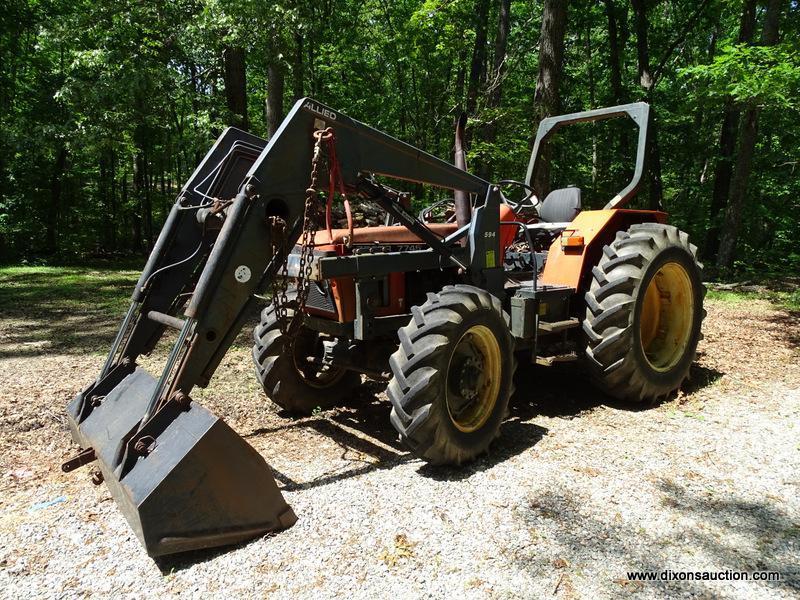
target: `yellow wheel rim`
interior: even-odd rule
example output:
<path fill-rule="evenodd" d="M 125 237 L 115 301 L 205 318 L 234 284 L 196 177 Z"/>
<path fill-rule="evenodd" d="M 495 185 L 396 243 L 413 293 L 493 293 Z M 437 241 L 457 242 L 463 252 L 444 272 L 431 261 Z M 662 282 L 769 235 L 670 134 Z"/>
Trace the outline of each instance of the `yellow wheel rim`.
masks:
<path fill-rule="evenodd" d="M 458 430 L 468 433 L 478 430 L 486 423 L 493 411 L 499 394 L 502 372 L 502 363 L 499 343 L 490 329 L 483 325 L 474 325 L 465 332 L 455 346 L 448 369 L 446 387 L 446 404 L 451 421 Z"/>
<path fill-rule="evenodd" d="M 640 339 L 643 352 L 651 367 L 657 371 L 666 372 L 675 366 L 682 358 L 690 340 L 693 327 L 694 303 L 691 280 L 685 268 L 676 262 L 669 262 L 662 265 L 649 282 L 642 301 L 640 321 Z"/>

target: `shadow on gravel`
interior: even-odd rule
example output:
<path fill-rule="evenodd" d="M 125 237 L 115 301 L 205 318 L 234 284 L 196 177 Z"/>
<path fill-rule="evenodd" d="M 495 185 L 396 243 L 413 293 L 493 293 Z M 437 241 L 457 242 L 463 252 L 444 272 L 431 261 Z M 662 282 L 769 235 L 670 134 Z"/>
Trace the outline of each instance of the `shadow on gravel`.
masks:
<path fill-rule="evenodd" d="M 468 479 L 473 475 L 491 468 L 519 454 L 532 447 L 542 439 L 549 431 L 545 428 L 513 418 L 502 425 L 499 437 L 492 443 L 487 454 L 471 463 L 457 467 L 446 467 L 423 464 L 416 472 L 423 476 L 438 481 L 460 481 Z"/>
<path fill-rule="evenodd" d="M 576 365 L 572 363 L 550 367 L 532 366 L 518 369 L 515 377 L 516 391 L 512 398 L 510 407 L 512 414 L 524 421 L 540 416 L 572 419 L 585 412 L 603 404 L 607 404 L 611 399 L 593 387 Z"/>
<path fill-rule="evenodd" d="M 601 405 L 611 406 L 616 409 L 632 411 L 643 411 L 656 407 L 663 402 L 645 403 L 634 403 L 622 402 L 604 393 L 593 386 L 588 377 L 579 367 L 573 363 L 548 367 L 535 366 L 528 369 L 518 369 L 515 379 L 516 391 L 511 403 L 511 411 L 525 420 L 540 416 L 573 419 Z M 680 390 L 688 395 L 712 385 L 725 374 L 715 369 L 704 367 L 696 362 L 691 365 L 690 375 Z"/>
<path fill-rule="evenodd" d="M 560 366 L 519 369 L 515 378 L 516 390 L 509 407 L 510 415 L 487 454 L 474 462 L 460 467 L 443 467 L 424 464 L 417 470 L 420 475 L 442 481 L 463 480 L 503 462 L 535 446 L 549 431 L 531 421 L 540 416 L 554 418 L 573 419 L 603 404 L 626 410 L 647 410 L 655 405 L 632 405 L 618 402 L 598 391 L 573 365 Z M 310 481 L 296 481 L 287 474 L 275 471 L 275 477 L 285 492 L 310 489 L 380 469 L 389 469 L 415 459 L 399 441 L 397 434 L 389 422 L 390 404 L 378 396 L 385 390 L 385 383 L 366 381 L 356 397 L 343 406 L 315 417 L 303 419 L 273 428 L 258 429 L 244 437 L 252 437 L 300 427 L 312 429 L 338 444 L 341 449 L 341 459 L 351 462 L 352 467 L 344 469 L 338 468 Z M 692 368 L 692 382 L 686 390 L 690 393 L 709 385 L 721 377 L 722 373 L 695 364 Z M 359 455 L 371 457 L 368 462 Z"/>
<path fill-rule="evenodd" d="M 343 469 L 339 466 L 327 473 L 308 481 L 297 481 L 287 474 L 273 468 L 273 474 L 282 491 L 301 491 L 326 485 L 377 470 L 390 469 L 415 459 L 400 442 L 396 432 L 389 422 L 390 404 L 377 396 L 386 386 L 375 381 L 367 381 L 362 386 L 357 396 L 344 405 L 315 416 L 304 418 L 275 427 L 257 429 L 242 437 L 248 438 L 301 428 L 311 429 L 336 443 L 341 450 L 340 459 L 351 465 Z M 282 412 L 280 416 L 289 416 Z"/>
<path fill-rule="evenodd" d="M 659 597 L 718 597 L 723 590 L 720 586 L 733 584 L 725 581 L 659 581 L 651 583 L 628 581 L 626 572 L 643 571 L 658 573 L 667 570 L 678 571 L 686 568 L 686 559 L 701 552 L 712 558 L 713 569 L 736 571 L 778 571 L 782 581 L 763 583 L 775 591 L 796 592 L 800 589 L 798 565 L 792 554 L 792 549 L 800 536 L 800 529 L 781 510 L 767 502 L 752 502 L 736 499 L 710 499 L 705 492 L 699 494 L 664 479 L 656 484 L 662 493 L 661 504 L 691 521 L 680 525 L 674 515 L 664 514 L 659 518 L 676 519 L 675 528 L 668 533 L 654 534 L 641 527 L 634 527 L 619 516 L 615 519 L 613 505 L 597 506 L 602 517 L 592 514 L 592 507 L 576 501 L 568 489 L 553 487 L 529 499 L 525 506 L 515 511 L 517 518 L 539 537 L 544 533 L 557 547 L 548 556 L 541 556 L 536 546 L 515 552 L 517 566 L 521 571 L 552 570 L 553 555 L 578 565 L 589 557 L 609 572 L 609 581 L 602 582 L 604 587 L 616 583 L 620 594 L 647 590 Z M 733 530 L 737 535 L 727 541 L 714 529 Z M 698 557 L 694 571 L 707 569 L 705 557 Z M 609 565 L 619 565 L 620 573 L 610 571 Z"/>
<path fill-rule="evenodd" d="M 619 561 L 623 566 L 619 573 L 615 573 L 606 566 L 610 581 L 597 582 L 607 589 L 612 589 L 609 583 L 619 584 L 619 594 L 641 591 L 646 584 L 639 582 L 628 582 L 625 570 L 634 570 L 660 572 L 668 567 L 652 549 L 658 545 L 658 540 L 644 540 L 642 531 L 634 532 L 625 524 L 603 520 L 590 514 L 585 506 L 577 501 L 571 491 L 558 485 L 551 485 L 543 492 L 529 498 L 526 504 L 515 510 L 515 517 L 538 538 L 544 534 L 551 538 L 554 546 L 549 555 L 542 556 L 536 546 L 522 549 L 514 555 L 517 568 L 522 572 L 553 571 L 553 555 L 565 565 L 579 565 L 589 559 L 609 565 Z M 701 588 L 692 582 L 682 582 L 681 590 L 688 597 L 700 596 Z M 669 597 L 664 589 L 659 589 L 656 597 Z M 561 575 L 569 584 L 570 572 Z"/>
<path fill-rule="evenodd" d="M 780 573 L 782 581 L 769 584 L 787 590 L 800 591 L 800 564 L 794 551 L 800 541 L 800 523 L 793 522 L 785 512 L 767 499 L 758 502 L 728 497 L 711 497 L 705 492 L 698 494 L 669 480 L 663 479 L 658 484 L 664 495 L 661 503 L 706 526 L 683 530 L 682 535 L 694 544 L 716 558 L 728 569 L 746 571 L 771 571 Z M 748 542 L 734 545 L 721 543 L 708 525 L 736 533 Z"/>
<path fill-rule="evenodd" d="M 82 354 L 97 352 L 107 352 L 115 335 L 119 323 L 111 319 L 99 319 L 97 314 L 90 312 L 53 311 L 48 314 L 17 319 L 3 337 L 3 342 L 0 346 L 0 358 L 26 358 L 57 353 Z M 7 313 L 13 320 L 14 315 Z"/>
<path fill-rule="evenodd" d="M 196 550 L 174 555 L 169 555 L 161 557 L 157 557 L 152 560 L 160 571 L 162 576 L 168 576 L 203 563 L 209 562 L 233 551 L 247 546 L 265 537 L 271 537 L 282 534 L 280 532 L 274 532 L 239 544 L 208 549 Z"/>
<path fill-rule="evenodd" d="M 765 319 L 769 323 L 777 325 L 778 329 L 775 332 L 778 338 L 794 349 L 800 349 L 800 311 L 792 310 L 783 310 L 773 314 Z"/>
<path fill-rule="evenodd" d="M 712 368 L 705 367 L 695 363 L 691 366 L 689 379 L 683 384 L 682 391 L 688 394 L 694 393 L 716 383 L 724 374 L 724 373 Z"/>

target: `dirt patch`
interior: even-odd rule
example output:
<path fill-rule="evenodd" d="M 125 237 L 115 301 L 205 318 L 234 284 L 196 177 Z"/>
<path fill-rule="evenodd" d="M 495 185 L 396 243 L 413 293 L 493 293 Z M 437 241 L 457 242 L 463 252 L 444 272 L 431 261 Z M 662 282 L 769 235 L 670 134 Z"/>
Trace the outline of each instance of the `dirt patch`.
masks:
<path fill-rule="evenodd" d="M 304 596 L 612 597 L 622 594 L 647 597 L 679 594 L 748 598 L 797 596 L 800 541 L 800 318 L 760 300 L 742 303 L 710 302 L 698 359 L 690 382 L 676 399 L 654 407 L 632 409 L 610 402 L 567 368 L 535 369 L 519 375 L 511 415 L 488 456 L 462 469 L 433 469 L 412 458 L 397 441 L 381 385 L 367 382 L 348 405 L 293 422 L 270 409 L 251 371 L 247 332 L 227 356 L 210 387 L 197 394 L 197 400 L 225 419 L 268 460 L 299 521 L 291 530 L 228 549 L 157 563 L 144 554 L 104 487 L 92 486 L 85 471 L 64 475 L 59 463 L 71 452 L 62 409 L 77 391 L 97 374 L 116 322 L 110 315 L 85 313 L 83 321 L 55 320 L 53 310 L 2 315 L 0 326 L 0 585 L 15 597 L 72 597 L 86 594 Z M 782 574 L 781 582 L 629 582 L 626 571 L 775 570 Z M 153 372 L 162 354 L 143 361 Z"/>

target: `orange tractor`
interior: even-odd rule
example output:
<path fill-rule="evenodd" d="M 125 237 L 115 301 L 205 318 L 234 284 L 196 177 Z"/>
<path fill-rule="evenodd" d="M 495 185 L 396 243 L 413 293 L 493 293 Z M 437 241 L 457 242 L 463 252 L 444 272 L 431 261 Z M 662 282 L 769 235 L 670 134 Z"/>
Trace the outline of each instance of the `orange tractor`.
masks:
<path fill-rule="evenodd" d="M 666 213 L 623 208 L 636 193 L 643 173 L 649 106 L 639 103 L 549 118 L 540 124 L 525 181 L 487 181 L 309 99 L 299 100 L 270 142 L 231 128 L 222 134 L 180 193 L 137 284 L 129 308 L 99 376 L 67 408 L 73 439 L 84 449 L 62 467 L 67 471 L 97 459 L 100 474 L 151 556 L 234 543 L 293 524 L 297 518 L 285 502 L 263 458 L 220 419 L 191 399 L 193 387 L 207 385 L 220 361 L 265 292 L 272 298 L 255 330 L 253 353 L 257 375 L 269 399 L 290 413 L 301 414 L 334 405 L 354 391 L 364 375 L 388 380 L 392 424 L 414 455 L 435 464 L 459 464 L 481 455 L 497 436 L 511 396 L 515 369 L 568 361 L 583 362 L 600 388 L 621 401 L 648 402 L 673 394 L 687 377 L 700 336 L 703 296 L 701 267 L 686 234 L 666 224 Z M 531 184 L 543 144 L 555 131 L 570 124 L 614 118 L 632 119 L 639 133 L 633 180 L 600 210 L 582 210 L 580 188 L 555 189 L 539 199 Z M 454 191 L 452 218 L 433 223 L 428 210 L 414 216 L 403 181 Z M 138 356 L 150 353 L 169 328 L 178 333 L 159 378 L 136 365 Z M 354 227 L 348 197 L 371 201 L 386 212 L 382 226 Z M 334 229 L 330 208 L 336 195 L 344 199 L 347 227 Z"/>

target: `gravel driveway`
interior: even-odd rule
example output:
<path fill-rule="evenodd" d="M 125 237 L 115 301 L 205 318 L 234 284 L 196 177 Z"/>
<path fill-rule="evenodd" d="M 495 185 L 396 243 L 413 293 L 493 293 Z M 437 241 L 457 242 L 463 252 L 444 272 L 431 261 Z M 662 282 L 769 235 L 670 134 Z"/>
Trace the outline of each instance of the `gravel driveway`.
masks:
<path fill-rule="evenodd" d="M 98 372 L 113 325 L 108 323 L 85 347 L 61 352 L 56 344 L 24 342 L 26 329 L 50 326 L 44 318 L 0 317 L 0 596 L 12 598 L 100 596 L 142 597 L 197 596 L 207 597 L 518 598 L 674 597 L 784 598 L 800 596 L 800 316 L 755 300 L 747 303 L 709 302 L 704 337 L 690 387 L 673 401 L 639 411 L 611 404 L 568 369 L 536 369 L 518 378 L 512 413 L 490 455 L 461 470 L 436 470 L 409 456 L 396 441 L 381 387 L 370 383 L 347 406 L 292 423 L 269 410 L 254 380 L 245 342 L 228 354 L 215 381 L 196 398 L 225 419 L 264 455 L 300 521 L 290 530 L 222 551 L 204 552 L 156 563 L 145 555 L 104 487 L 91 485 L 86 469 L 65 476 L 59 463 L 73 452 L 62 416 L 63 405 Z M 780 571 L 780 582 L 630 582 L 625 573 L 632 571 Z M 58 326 L 99 331 L 90 314 Z"/>

